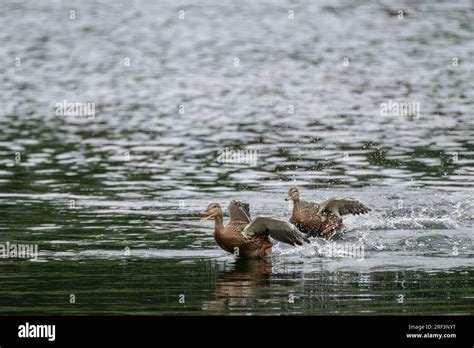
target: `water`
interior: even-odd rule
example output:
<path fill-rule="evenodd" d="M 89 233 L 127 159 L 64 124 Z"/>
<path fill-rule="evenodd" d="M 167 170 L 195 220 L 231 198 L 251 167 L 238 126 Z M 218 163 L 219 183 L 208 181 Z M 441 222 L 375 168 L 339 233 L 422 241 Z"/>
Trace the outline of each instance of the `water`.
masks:
<path fill-rule="evenodd" d="M 31 1 L 3 0 L 0 15 L 0 54 L 1 84 L 0 117 L 0 243 L 35 243 L 39 249 L 38 260 L 0 259 L 0 313 L 7 314 L 474 314 L 473 288 L 474 148 L 473 10 L 470 1 L 450 2 L 327 1 L 294 3 L 283 1 L 240 2 L 134 1 Z M 297 183 L 304 198 L 316 201 L 343 194 L 357 197 L 374 210 L 369 216 L 348 217 L 346 237 L 332 245 L 318 239 L 302 249 L 276 243 L 273 257 L 267 261 L 237 259 L 218 248 L 212 237 L 212 223 L 199 221 L 198 213 L 214 200 L 224 206 L 233 198 L 250 202 L 252 215 L 265 214 L 288 219 L 290 211 L 285 199 L 287 190 Z M 65 101 L 95 103 L 95 117 L 55 115 L 56 104 Z M 218 163 L 216 157 L 224 148 L 257 151 L 256 166 L 240 163 Z M 382 116 L 380 104 L 391 102 L 420 103 L 419 115 Z M 333 253 L 334 246 L 354 245 L 364 250 L 363 258 Z M 397 19 L 399 8 L 404 9 L 404 19 Z M 290 21 L 288 11 L 293 9 L 295 17 Z M 186 18 L 177 18 L 182 9 Z"/>

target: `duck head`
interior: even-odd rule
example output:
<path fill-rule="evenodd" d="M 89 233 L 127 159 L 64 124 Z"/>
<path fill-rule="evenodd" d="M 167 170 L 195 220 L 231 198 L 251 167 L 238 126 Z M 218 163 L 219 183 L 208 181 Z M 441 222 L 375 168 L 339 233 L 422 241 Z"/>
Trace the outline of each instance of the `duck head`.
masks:
<path fill-rule="evenodd" d="M 209 204 L 206 210 L 206 211 L 201 213 L 201 217 L 204 221 L 214 217 L 219 217 L 217 216 L 223 217 L 223 213 L 221 208 L 219 204 L 217 203 L 212 203 L 210 204 Z"/>
<path fill-rule="evenodd" d="M 288 196 L 285 200 L 288 201 L 299 201 L 300 199 L 299 191 L 297 187 L 293 187 L 289 189 Z"/>

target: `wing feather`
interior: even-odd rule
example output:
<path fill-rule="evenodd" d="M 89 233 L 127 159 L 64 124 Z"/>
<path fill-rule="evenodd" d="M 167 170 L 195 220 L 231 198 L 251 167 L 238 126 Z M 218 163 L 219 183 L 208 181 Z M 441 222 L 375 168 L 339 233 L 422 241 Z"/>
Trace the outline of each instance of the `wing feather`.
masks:
<path fill-rule="evenodd" d="M 265 216 L 258 216 L 249 224 L 245 228 L 242 233 L 246 238 L 261 235 L 268 235 L 274 239 L 291 245 L 300 245 L 304 242 L 310 243 L 309 242 L 308 238 L 293 225 L 287 221 Z"/>
<path fill-rule="evenodd" d="M 353 214 L 354 215 L 365 214 L 372 210 L 366 206 L 358 200 L 354 198 L 350 197 L 333 197 L 320 204 L 319 213 L 325 210 L 333 213 L 339 217 L 343 215 Z"/>

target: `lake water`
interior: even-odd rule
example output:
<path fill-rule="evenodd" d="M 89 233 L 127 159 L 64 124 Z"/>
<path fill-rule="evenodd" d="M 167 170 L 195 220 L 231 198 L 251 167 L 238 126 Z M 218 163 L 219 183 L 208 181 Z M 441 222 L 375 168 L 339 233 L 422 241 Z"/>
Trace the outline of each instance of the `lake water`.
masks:
<path fill-rule="evenodd" d="M 471 1 L 387 1 L 238 1 L 49 1 L 3 0 L 0 15 L 0 244 L 37 244 L 38 259 L 0 258 L 0 314 L 139 314 L 154 315 L 197 314 L 474 314 L 474 62 L 474 13 Z M 374 210 L 369 215 L 344 218 L 347 229 L 344 239 L 333 243 L 314 239 L 309 246 L 294 248 L 276 243 L 268 261 L 238 259 L 220 249 L 213 240 L 213 223 L 200 221 L 198 213 L 213 201 L 225 207 L 232 198 L 250 202 L 252 215 L 270 215 L 287 219 L 292 213 L 285 199 L 288 188 L 297 184 L 305 200 L 321 201 L 332 196 L 355 196 Z M 227 149 L 255 155 L 253 163 L 223 163 L 216 158 Z M 89 103 L 95 113 L 68 115 L 57 106 L 66 102 Z M 344 254 L 345 247 L 364 251 L 359 255 Z M 391 106 L 410 106 L 404 113 Z"/>

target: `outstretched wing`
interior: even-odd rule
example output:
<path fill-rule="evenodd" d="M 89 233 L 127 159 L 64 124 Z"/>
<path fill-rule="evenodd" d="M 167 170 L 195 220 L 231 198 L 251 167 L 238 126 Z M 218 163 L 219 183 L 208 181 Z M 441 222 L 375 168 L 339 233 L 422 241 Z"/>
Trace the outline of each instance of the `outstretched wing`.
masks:
<path fill-rule="evenodd" d="M 273 218 L 264 216 L 258 216 L 249 224 L 245 228 L 242 233 L 246 238 L 258 235 L 268 235 L 274 239 L 291 245 L 300 245 L 304 242 L 309 242 L 308 238 L 302 233 L 292 224 L 283 220 Z"/>
<path fill-rule="evenodd" d="M 365 214 L 372 210 L 366 206 L 358 200 L 354 198 L 348 197 L 337 197 L 335 198 L 331 198 L 320 204 L 319 213 L 323 212 L 325 210 L 333 213 L 339 217 L 343 215 L 352 214 L 356 215 L 361 214 Z"/>

